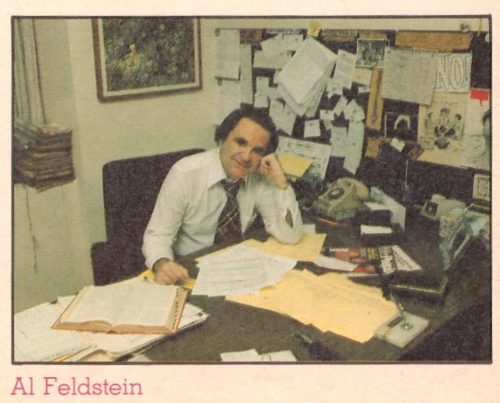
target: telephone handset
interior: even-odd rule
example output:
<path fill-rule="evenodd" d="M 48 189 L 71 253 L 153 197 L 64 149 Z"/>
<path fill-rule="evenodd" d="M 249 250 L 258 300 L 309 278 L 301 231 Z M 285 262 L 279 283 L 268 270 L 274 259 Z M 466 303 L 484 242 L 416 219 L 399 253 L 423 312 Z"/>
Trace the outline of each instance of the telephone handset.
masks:
<path fill-rule="evenodd" d="M 340 178 L 333 183 L 327 185 L 327 189 L 313 204 L 313 208 L 319 213 L 337 220 L 347 219 L 353 217 L 361 206 L 363 201 L 369 199 L 369 190 L 364 184 L 352 178 Z"/>

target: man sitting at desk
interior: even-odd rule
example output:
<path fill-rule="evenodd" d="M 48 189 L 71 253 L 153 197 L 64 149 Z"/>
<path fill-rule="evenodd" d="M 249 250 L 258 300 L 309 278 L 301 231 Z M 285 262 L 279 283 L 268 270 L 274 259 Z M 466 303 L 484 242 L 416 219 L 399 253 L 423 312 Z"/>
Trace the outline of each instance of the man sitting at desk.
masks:
<path fill-rule="evenodd" d="M 257 211 L 261 215 L 267 232 L 283 243 L 298 243 L 302 236 L 302 220 L 295 195 L 274 152 L 278 143 L 276 128 L 270 117 L 252 108 L 241 108 L 229 114 L 215 132 L 215 140 L 218 144 L 218 148 L 184 158 L 173 166 L 166 177 L 160 191 L 151 217 L 144 234 L 142 251 L 146 259 L 146 265 L 155 272 L 155 281 L 162 284 L 174 284 L 187 278 L 187 271 L 173 260 L 175 256 L 182 256 L 214 244 L 236 243 L 242 241 L 242 235 L 255 218 Z"/>

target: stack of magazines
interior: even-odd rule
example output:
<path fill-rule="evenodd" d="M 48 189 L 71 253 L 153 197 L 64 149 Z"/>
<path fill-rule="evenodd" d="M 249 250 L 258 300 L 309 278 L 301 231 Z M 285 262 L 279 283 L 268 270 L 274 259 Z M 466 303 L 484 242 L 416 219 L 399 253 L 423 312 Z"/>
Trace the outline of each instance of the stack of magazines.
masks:
<path fill-rule="evenodd" d="M 14 175 L 16 181 L 30 185 L 38 190 L 42 190 L 71 181 L 75 178 L 72 160 L 72 149 L 71 130 L 54 124 L 49 124 L 38 126 L 16 121 L 14 131 L 13 147 Z"/>

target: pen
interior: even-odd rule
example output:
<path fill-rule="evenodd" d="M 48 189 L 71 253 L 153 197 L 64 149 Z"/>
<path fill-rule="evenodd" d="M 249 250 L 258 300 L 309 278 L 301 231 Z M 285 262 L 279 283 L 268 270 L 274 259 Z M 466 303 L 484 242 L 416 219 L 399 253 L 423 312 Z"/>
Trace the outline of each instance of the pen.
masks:
<path fill-rule="evenodd" d="M 321 223 L 324 224 L 335 227 L 342 226 L 347 226 L 347 224 L 334 221 L 324 218 L 318 217 L 316 220 Z"/>

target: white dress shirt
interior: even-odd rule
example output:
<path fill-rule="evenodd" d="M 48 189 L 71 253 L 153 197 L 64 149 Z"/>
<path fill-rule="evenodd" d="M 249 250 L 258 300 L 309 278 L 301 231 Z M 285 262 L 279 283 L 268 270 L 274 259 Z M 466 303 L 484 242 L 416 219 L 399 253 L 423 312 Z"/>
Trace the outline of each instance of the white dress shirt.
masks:
<path fill-rule="evenodd" d="M 146 259 L 146 264 L 150 269 L 156 261 L 163 257 L 171 259 L 188 254 L 213 244 L 215 234 L 219 217 L 226 202 L 227 197 L 220 181 L 226 177 L 219 155 L 219 148 L 183 158 L 173 166 L 164 180 L 149 222 L 144 234 L 142 251 Z M 281 191 L 259 173 L 252 173 L 244 178 L 237 197 L 239 206 L 243 233 L 253 221 L 258 211 L 262 216 L 267 232 L 283 243 L 298 243 L 302 236 L 302 220 L 294 192 L 291 186 Z M 294 225 L 289 225 L 285 218 L 289 211 Z"/>

